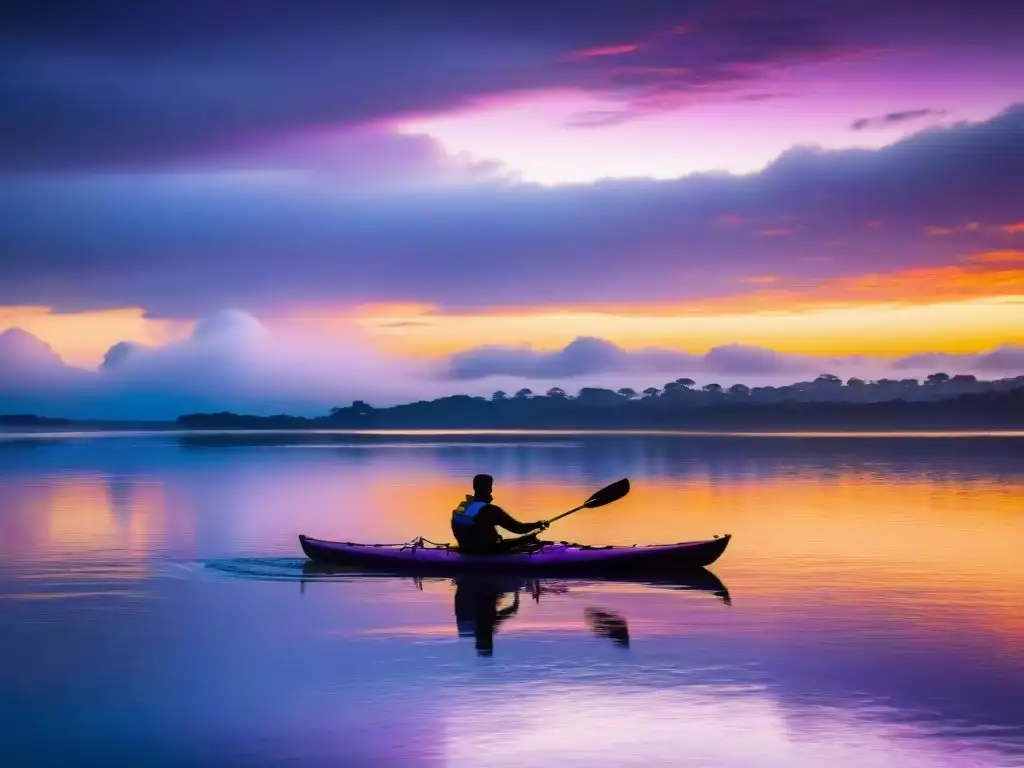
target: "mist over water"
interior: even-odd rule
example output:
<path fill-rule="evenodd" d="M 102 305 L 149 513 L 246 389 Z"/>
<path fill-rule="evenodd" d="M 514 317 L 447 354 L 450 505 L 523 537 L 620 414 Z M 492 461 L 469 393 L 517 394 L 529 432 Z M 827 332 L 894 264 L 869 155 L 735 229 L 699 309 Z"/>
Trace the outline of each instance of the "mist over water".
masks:
<path fill-rule="evenodd" d="M 0 450 L 0 765 L 477 765 L 890 766 L 1014 766 L 1024 764 L 1024 560 L 1024 437 L 877 437 L 421 434 L 72 434 L 56 437 L 4 436 Z M 728 551 L 711 569 L 719 584 L 369 577 L 325 572 L 305 563 L 296 535 L 369 542 L 449 540 L 448 515 L 480 470 L 495 475 L 497 502 L 523 520 L 571 509 L 606 482 L 629 475 L 634 490 L 614 506 L 575 514 L 551 528 L 554 537 L 595 544 L 659 543 L 734 534 Z"/>

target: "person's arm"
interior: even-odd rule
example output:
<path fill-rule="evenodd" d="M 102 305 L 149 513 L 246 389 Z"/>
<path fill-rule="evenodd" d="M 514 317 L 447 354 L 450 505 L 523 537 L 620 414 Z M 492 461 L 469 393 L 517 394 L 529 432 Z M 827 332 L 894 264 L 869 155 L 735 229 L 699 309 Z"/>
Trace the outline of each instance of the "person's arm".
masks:
<path fill-rule="evenodd" d="M 539 528 L 544 528 L 543 521 L 524 523 L 519 522 L 499 507 L 495 505 L 490 505 L 492 517 L 494 524 L 517 534 L 527 534 Z"/>

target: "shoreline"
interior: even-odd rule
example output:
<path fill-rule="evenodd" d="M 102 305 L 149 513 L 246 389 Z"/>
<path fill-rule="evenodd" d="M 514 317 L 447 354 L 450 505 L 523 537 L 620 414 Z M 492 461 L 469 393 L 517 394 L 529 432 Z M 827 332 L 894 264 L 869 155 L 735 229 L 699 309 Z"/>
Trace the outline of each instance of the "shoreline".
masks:
<path fill-rule="evenodd" d="M 319 416 L 257 415 L 224 411 L 181 414 L 175 419 L 78 419 L 46 417 L 30 413 L 0 415 L 0 432 L 19 434 L 43 433 L 128 432 L 211 434 L 239 433 L 380 434 L 679 434 L 702 435 L 743 434 L 857 434 L 1008 433 L 1024 430 L 1024 386 L 1009 389 L 921 400 L 892 399 L 880 401 L 821 400 L 770 402 L 742 399 L 709 402 L 701 396 L 677 396 L 628 400 L 610 392 L 601 397 L 571 398 L 541 397 L 518 400 L 495 400 L 458 396 L 375 409 L 361 400 Z"/>
<path fill-rule="evenodd" d="M 240 435 L 285 435 L 387 437 L 465 436 L 470 437 L 506 436 L 651 437 L 707 437 L 820 439 L 839 438 L 1006 438 L 1024 438 L 1024 429 L 892 429 L 886 430 L 844 429 L 736 430 L 636 429 L 581 429 L 420 428 L 364 429 L 328 428 L 185 428 L 169 423 L 162 427 L 137 427 L 75 425 L 62 428 L 7 428 L 0 424 L 0 439 L 19 438 L 72 438 L 84 436 L 134 436 L 167 435 L 221 436 Z"/>

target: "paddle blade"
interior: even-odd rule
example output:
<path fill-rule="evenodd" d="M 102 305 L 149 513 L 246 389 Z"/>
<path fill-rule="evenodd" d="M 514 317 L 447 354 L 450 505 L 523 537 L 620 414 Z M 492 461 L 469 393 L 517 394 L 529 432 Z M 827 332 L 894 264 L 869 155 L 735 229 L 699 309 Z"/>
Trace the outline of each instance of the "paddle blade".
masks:
<path fill-rule="evenodd" d="M 627 648 L 629 647 L 629 638 L 628 625 L 625 619 L 617 614 L 592 608 L 586 608 L 584 613 L 586 622 L 595 635 L 613 640 L 617 645 Z"/>
<path fill-rule="evenodd" d="M 630 491 L 630 484 L 628 478 L 623 478 L 601 489 L 593 494 L 582 506 L 586 508 L 594 508 L 606 505 L 622 498 Z"/>

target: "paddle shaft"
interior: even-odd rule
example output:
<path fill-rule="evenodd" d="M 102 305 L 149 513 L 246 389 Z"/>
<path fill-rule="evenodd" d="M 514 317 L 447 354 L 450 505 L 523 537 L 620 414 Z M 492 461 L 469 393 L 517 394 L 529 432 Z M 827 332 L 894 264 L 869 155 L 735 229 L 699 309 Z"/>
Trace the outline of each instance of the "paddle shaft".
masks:
<path fill-rule="evenodd" d="M 547 521 L 549 525 L 554 522 L 570 515 L 585 508 L 585 505 L 582 505 L 563 513 L 556 516 Z"/>
<path fill-rule="evenodd" d="M 570 515 L 584 508 L 595 508 L 609 504 L 620 499 L 629 492 L 629 483 L 627 478 L 624 478 L 603 488 L 595 493 L 583 504 L 546 521 L 545 527 L 549 527 L 554 522 Z"/>

